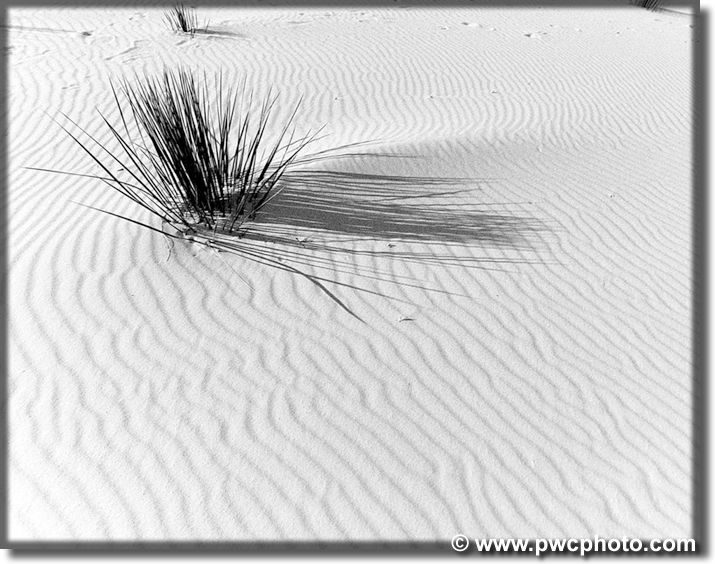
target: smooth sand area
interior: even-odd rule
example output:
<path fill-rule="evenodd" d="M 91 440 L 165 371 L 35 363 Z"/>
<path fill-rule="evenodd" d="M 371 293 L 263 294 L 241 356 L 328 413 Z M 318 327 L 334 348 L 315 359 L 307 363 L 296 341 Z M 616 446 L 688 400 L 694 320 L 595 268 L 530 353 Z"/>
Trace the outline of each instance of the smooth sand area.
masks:
<path fill-rule="evenodd" d="M 449 540 L 457 531 L 472 537 L 690 537 L 692 520 L 691 232 L 693 16 L 676 8 L 654 12 L 621 3 L 608 7 L 424 7 L 400 0 L 383 7 L 198 8 L 209 30 L 192 38 L 168 30 L 160 8 L 11 8 L 8 13 L 9 357 L 9 536 L 12 541 L 83 540 Z M 280 91 L 279 115 L 302 97 L 298 128 L 326 128 L 314 151 L 368 141 L 353 152 L 297 171 L 254 228 L 280 240 L 253 244 L 322 279 L 339 304 L 307 278 L 188 242 L 169 243 L 162 235 L 77 205 L 82 202 L 157 225 L 152 218 L 95 179 L 43 173 L 25 166 L 97 174 L 90 160 L 51 118 L 63 112 L 105 143 L 110 139 L 97 111 L 118 120 L 108 79 L 158 71 L 165 65 L 224 73 L 262 92 Z"/>

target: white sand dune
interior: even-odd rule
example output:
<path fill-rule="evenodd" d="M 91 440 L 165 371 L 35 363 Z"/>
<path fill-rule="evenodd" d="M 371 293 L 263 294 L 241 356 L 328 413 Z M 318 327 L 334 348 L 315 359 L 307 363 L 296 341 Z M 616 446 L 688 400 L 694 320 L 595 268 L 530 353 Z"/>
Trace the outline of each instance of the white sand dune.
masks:
<path fill-rule="evenodd" d="M 691 537 L 691 83 L 692 17 L 677 11 L 652 12 L 634 7 L 564 8 L 413 7 L 399 2 L 388 8 L 200 8 L 210 30 L 191 39 L 168 31 L 159 8 L 10 9 L 9 13 L 9 536 L 12 541 L 83 540 L 445 540 L 459 531 L 472 537 Z M 240 257 L 177 241 L 80 206 L 75 201 L 151 222 L 151 218 L 94 179 L 42 173 L 27 166 L 96 174 L 86 154 L 50 119 L 64 112 L 103 142 L 110 141 L 97 110 L 117 121 L 108 79 L 161 69 L 165 65 L 223 73 L 263 94 L 278 89 L 283 117 L 302 96 L 299 129 L 327 127 L 314 151 L 370 140 L 350 155 L 296 171 L 255 229 L 280 236 L 281 241 L 252 243 L 323 279 L 340 304 L 306 278 Z"/>

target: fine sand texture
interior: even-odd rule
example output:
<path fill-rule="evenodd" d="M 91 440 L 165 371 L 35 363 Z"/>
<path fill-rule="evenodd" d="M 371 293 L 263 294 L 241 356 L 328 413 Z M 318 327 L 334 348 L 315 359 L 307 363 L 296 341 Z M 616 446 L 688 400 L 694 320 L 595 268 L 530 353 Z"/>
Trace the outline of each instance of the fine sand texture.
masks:
<path fill-rule="evenodd" d="M 400 1 L 364 7 L 299 6 L 196 9 L 207 28 L 193 37 L 170 30 L 159 7 L 11 8 L 7 18 L 8 102 L 9 420 L 9 533 L 10 541 L 446 541 L 458 532 L 474 537 L 690 537 L 692 523 L 691 178 L 693 15 L 676 7 L 653 12 L 624 2 L 600 7 L 414 5 Z M 61 127 L 65 114 L 104 144 L 112 142 L 99 111 L 115 124 L 120 119 L 108 81 L 179 67 L 248 83 L 256 97 L 279 92 L 278 119 L 303 99 L 294 124 L 300 130 L 324 129 L 309 151 L 334 150 L 288 174 L 281 192 L 256 219 L 246 243 L 290 267 L 282 268 L 158 233 L 78 204 L 104 209 L 163 229 L 159 222 L 95 178 L 37 171 L 28 166 L 97 176 L 101 171 Z"/>

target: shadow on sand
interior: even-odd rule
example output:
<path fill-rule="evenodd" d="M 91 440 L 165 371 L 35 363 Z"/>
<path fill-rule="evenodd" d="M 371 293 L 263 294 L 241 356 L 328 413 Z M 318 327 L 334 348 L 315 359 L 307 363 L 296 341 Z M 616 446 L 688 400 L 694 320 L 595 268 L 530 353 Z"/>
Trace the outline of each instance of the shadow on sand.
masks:
<path fill-rule="evenodd" d="M 540 238 L 537 234 L 545 230 L 544 223 L 533 218 L 508 212 L 508 208 L 520 204 L 515 202 L 480 202 L 475 192 L 489 181 L 483 179 L 426 177 L 359 173 L 329 170 L 306 170 L 287 173 L 284 177 L 285 187 L 255 222 L 261 229 L 288 225 L 296 229 L 308 229 L 371 240 L 405 240 L 451 244 L 477 244 L 484 247 L 498 247 L 516 249 L 531 249 Z"/>
<path fill-rule="evenodd" d="M 307 278 L 349 314 L 360 319 L 328 286 L 337 286 L 387 297 L 384 293 L 338 281 L 340 272 L 356 274 L 363 278 L 404 285 L 445 293 L 444 289 L 426 287 L 422 282 L 387 271 L 383 272 L 358 266 L 357 255 L 382 256 L 392 261 L 411 262 L 441 266 L 456 265 L 493 271 L 499 265 L 530 262 L 523 254 L 515 258 L 488 251 L 498 248 L 505 250 L 533 250 L 542 239 L 540 233 L 546 230 L 544 223 L 533 218 L 508 212 L 519 202 L 480 203 L 474 193 L 488 181 L 483 179 L 425 177 L 360 173 L 329 170 L 303 170 L 286 173 L 283 178 L 284 187 L 253 221 L 245 223 L 240 237 L 225 237 L 215 234 L 209 245 L 217 250 L 232 253 Z M 402 249 L 398 242 L 435 243 L 419 251 Z M 359 244 L 367 241 L 384 242 L 382 250 Z M 316 234 L 302 238 L 295 235 L 307 232 Z M 350 244 L 358 241 L 357 249 Z"/>
<path fill-rule="evenodd" d="M 232 30 L 231 28 L 224 26 L 219 26 L 206 24 L 203 28 L 194 29 L 193 36 L 202 36 L 219 38 L 242 39 L 246 39 L 245 35 Z"/>

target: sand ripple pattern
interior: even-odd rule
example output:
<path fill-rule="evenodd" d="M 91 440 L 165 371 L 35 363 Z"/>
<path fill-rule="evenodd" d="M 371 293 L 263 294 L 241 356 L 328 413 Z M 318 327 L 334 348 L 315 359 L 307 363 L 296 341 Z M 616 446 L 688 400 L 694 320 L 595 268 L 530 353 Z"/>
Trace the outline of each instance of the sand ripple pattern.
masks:
<path fill-rule="evenodd" d="M 691 361 L 690 20 L 634 9 L 406 9 L 398 3 L 392 8 L 204 9 L 212 32 L 189 39 L 168 32 L 158 9 L 12 9 L 9 14 L 10 448 L 10 540 L 447 540 L 457 531 L 480 537 L 688 537 L 691 523 Z M 325 282 L 361 322 L 305 278 L 189 243 L 179 243 L 79 207 L 79 202 L 152 221 L 93 180 L 28 171 L 28 165 L 84 172 L 90 163 L 50 118 L 62 111 L 107 142 L 96 109 L 117 120 L 106 77 L 161 68 L 164 63 L 228 72 L 260 93 L 277 86 L 287 106 L 303 97 L 298 127 L 328 126 L 317 150 L 370 139 L 370 154 L 322 162 L 296 174 L 259 228 L 278 239 L 254 243 Z"/>

